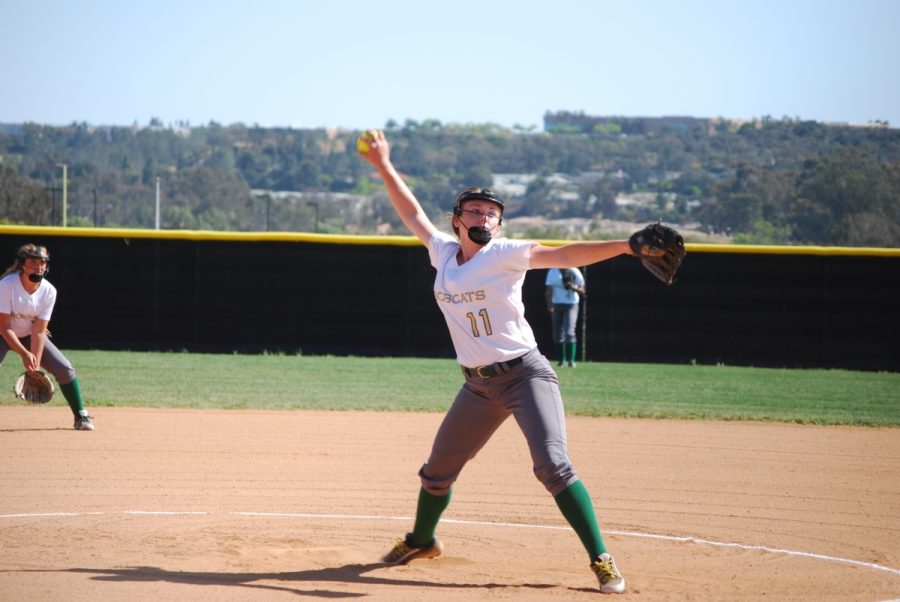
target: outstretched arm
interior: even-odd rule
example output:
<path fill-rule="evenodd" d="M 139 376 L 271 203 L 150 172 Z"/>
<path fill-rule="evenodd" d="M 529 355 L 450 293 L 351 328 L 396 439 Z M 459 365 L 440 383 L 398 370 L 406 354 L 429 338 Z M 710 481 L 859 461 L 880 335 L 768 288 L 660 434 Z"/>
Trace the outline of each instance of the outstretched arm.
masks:
<path fill-rule="evenodd" d="M 417 199 L 396 170 L 390 160 L 390 146 L 382 131 L 378 130 L 366 130 L 360 137 L 361 142 L 358 146 L 359 155 L 373 165 L 383 180 L 389 197 L 394 208 L 400 218 L 406 226 L 422 243 L 427 245 L 432 236 L 438 232 L 423 210 Z"/>
<path fill-rule="evenodd" d="M 627 240 L 617 240 L 615 241 L 598 241 L 570 243 L 559 247 L 552 247 L 536 244 L 532 249 L 530 264 L 531 269 L 562 268 L 571 268 L 588 265 L 604 261 L 623 254 L 633 254 Z"/>

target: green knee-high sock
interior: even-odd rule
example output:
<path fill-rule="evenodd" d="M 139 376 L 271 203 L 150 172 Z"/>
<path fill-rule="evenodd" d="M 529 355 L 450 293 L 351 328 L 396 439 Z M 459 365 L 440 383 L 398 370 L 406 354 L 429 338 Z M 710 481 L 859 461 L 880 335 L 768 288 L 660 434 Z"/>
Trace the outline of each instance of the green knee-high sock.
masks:
<path fill-rule="evenodd" d="M 555 500 L 563 515 L 576 532 L 589 556 L 591 562 L 596 559 L 599 555 L 607 552 L 600 531 L 589 493 L 580 480 L 574 483 L 568 488 L 556 496 Z"/>
<path fill-rule="evenodd" d="M 568 362 L 573 363 L 576 361 L 577 342 L 568 343 Z"/>
<path fill-rule="evenodd" d="M 559 353 L 559 357 L 558 364 L 560 366 L 564 365 L 566 358 L 566 350 L 565 343 L 560 343 L 558 346 Z"/>
<path fill-rule="evenodd" d="M 79 412 L 84 410 L 84 402 L 77 376 L 72 382 L 64 385 L 60 384 L 60 388 L 68 404 L 76 417 L 79 417 Z"/>
<path fill-rule="evenodd" d="M 437 496 L 429 493 L 422 487 L 419 494 L 416 517 L 414 527 L 408 543 L 415 545 L 425 545 L 431 542 L 435 537 L 435 531 L 441 515 L 450 503 L 451 492 L 444 496 Z"/>

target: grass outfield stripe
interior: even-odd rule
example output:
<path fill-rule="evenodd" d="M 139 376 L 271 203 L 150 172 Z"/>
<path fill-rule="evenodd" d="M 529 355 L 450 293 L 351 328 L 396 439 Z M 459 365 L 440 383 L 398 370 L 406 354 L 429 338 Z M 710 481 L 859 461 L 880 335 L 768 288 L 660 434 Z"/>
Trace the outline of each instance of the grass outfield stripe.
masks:
<path fill-rule="evenodd" d="M 251 355 L 64 350 L 77 369 L 89 410 L 110 407 L 439 412 L 445 412 L 463 381 L 457 364 L 451 359 L 407 358 L 373 358 L 269 354 Z M 644 418 L 707 419 L 888 427 L 900 427 L 900 373 L 815 369 L 802 370 L 702 365 L 640 364 L 581 362 L 576 369 L 559 369 L 560 384 L 567 412 L 571 415 Z M 0 383 L 7 383 L 9 390 L 23 367 L 10 353 L 0 369 Z M 0 396 L 1 405 L 24 404 L 10 393 Z M 62 395 L 57 394 L 49 405 L 66 406 Z"/>

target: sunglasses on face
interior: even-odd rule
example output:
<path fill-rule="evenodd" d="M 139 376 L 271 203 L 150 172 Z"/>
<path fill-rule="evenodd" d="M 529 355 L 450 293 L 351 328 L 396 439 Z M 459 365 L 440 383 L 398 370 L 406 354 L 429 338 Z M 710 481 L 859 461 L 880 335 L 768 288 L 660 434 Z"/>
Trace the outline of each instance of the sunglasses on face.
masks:
<path fill-rule="evenodd" d="M 502 216 L 499 212 L 491 210 L 483 212 L 478 210 L 466 209 L 459 209 L 458 211 L 460 214 L 467 213 L 475 216 L 479 218 L 485 217 L 491 220 L 498 219 Z"/>

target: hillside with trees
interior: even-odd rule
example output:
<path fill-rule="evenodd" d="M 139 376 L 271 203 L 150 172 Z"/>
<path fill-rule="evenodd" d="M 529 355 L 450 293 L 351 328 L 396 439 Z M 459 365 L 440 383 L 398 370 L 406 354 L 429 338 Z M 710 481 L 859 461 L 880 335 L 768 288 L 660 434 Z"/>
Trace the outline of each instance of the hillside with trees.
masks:
<path fill-rule="evenodd" d="M 603 225 L 612 221 L 639 223 L 660 220 L 696 232 L 740 243 L 900 247 L 900 131 L 881 124 L 859 127 L 769 117 L 744 124 L 726 120 L 692 120 L 649 128 L 645 119 L 604 118 L 585 128 L 564 113 L 545 117 L 545 132 L 487 124 L 461 125 L 429 120 L 385 123 L 396 163 L 432 218 L 442 223 L 457 191 L 468 185 L 495 186 L 508 198 L 507 224 L 519 218 L 534 218 L 528 236 L 547 238 L 605 238 L 612 235 Z M 0 223 L 56 226 L 62 223 L 62 168 L 65 163 L 68 226 L 154 228 L 156 188 L 160 186 L 162 228 L 249 231 L 280 230 L 343 233 L 405 233 L 384 196 L 380 182 L 355 152 L 356 131 L 210 124 L 199 127 L 153 121 L 146 127 L 110 127 L 76 123 L 63 127 L 30 123 L 0 125 Z M 583 224 L 576 233 L 553 226 L 568 221 Z"/>

